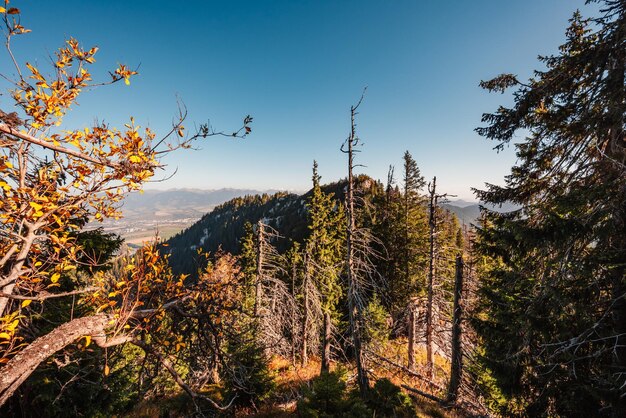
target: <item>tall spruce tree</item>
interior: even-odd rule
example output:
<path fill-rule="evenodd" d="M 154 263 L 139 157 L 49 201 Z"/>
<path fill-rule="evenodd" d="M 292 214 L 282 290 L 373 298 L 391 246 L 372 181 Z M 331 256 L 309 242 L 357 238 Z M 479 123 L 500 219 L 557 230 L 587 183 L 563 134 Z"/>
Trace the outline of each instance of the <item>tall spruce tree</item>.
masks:
<path fill-rule="evenodd" d="M 425 289 L 424 272 L 428 259 L 428 225 L 425 210 L 425 199 L 421 192 L 425 184 L 425 180 L 421 174 L 416 162 L 407 150 L 403 157 L 403 191 L 400 222 L 402 234 L 402 246 L 401 257 L 402 275 L 392 288 L 392 296 L 396 304 L 400 305 L 404 311 L 409 311 L 408 319 L 408 368 L 412 370 L 415 366 L 414 352 L 417 341 L 417 336 L 415 331 L 416 319 L 416 307 L 413 301 L 416 296 Z"/>
<path fill-rule="evenodd" d="M 416 292 L 424 289 L 423 274 L 428 258 L 428 223 L 426 215 L 425 197 L 421 194 L 425 181 L 415 161 L 407 150 L 403 157 L 404 162 L 402 208 L 401 225 L 403 240 L 402 268 L 403 272 L 402 288 L 397 296 L 406 298 L 412 296 Z"/>
<path fill-rule="evenodd" d="M 626 144 L 624 134 L 626 103 L 626 0 L 608 0 L 601 2 L 601 16 L 594 19 L 584 19 L 578 11 L 570 21 L 566 41 L 557 55 L 539 58 L 545 67 L 524 84 L 509 73 L 480 84 L 489 90 L 502 91 L 515 86 L 514 104 L 482 117 L 486 126 L 476 129 L 480 134 L 495 141 L 499 149 L 509 143 L 517 132 L 529 132 L 528 137 L 517 146 L 518 162 L 502 187 L 491 185 L 476 194 L 481 200 L 496 205 L 512 202 L 521 206 L 520 210 L 502 214 L 488 210 L 478 237 L 479 250 L 491 258 L 490 268 L 482 279 L 482 311 L 476 321 L 485 349 L 484 362 L 509 400 L 504 412 L 508 414 L 524 412 L 532 416 L 626 416 Z"/>
<path fill-rule="evenodd" d="M 244 227 L 244 234 L 240 240 L 240 254 L 238 258 L 238 263 L 243 279 L 243 310 L 249 314 L 252 314 L 255 302 L 255 285 L 257 278 L 257 259 L 256 240 L 253 225 L 249 222 L 245 222 Z"/>
<path fill-rule="evenodd" d="M 322 329 L 322 353 L 321 372 L 329 371 L 330 363 L 332 331 L 332 324 L 338 315 L 337 308 L 343 292 L 340 280 L 340 276 L 343 266 L 345 238 L 345 215 L 342 207 L 334 198 L 333 194 L 326 193 L 321 189 L 317 161 L 313 162 L 313 187 L 311 196 L 308 203 L 308 211 L 310 236 L 307 243 L 310 249 L 311 262 L 314 267 L 315 284 L 317 284 L 322 297 L 323 324 Z"/>

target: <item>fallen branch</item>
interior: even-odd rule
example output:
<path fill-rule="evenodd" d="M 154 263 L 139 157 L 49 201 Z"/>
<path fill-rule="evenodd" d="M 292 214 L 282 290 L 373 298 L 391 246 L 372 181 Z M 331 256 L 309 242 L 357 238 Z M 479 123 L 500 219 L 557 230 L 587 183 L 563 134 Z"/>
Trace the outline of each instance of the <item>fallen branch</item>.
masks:
<path fill-rule="evenodd" d="M 411 387 L 401 383 L 401 387 L 405 389 L 414 394 L 416 394 L 426 398 L 430 400 L 432 400 L 442 405 L 446 405 L 446 404 L 445 400 L 435 396 L 419 390 Z"/>
<path fill-rule="evenodd" d="M 230 402 L 225 406 L 220 405 L 210 398 L 204 395 L 198 393 L 191 389 L 182 379 L 168 359 L 162 355 L 151 346 L 139 340 L 132 340 L 131 343 L 143 349 L 147 353 L 154 355 L 158 360 L 168 371 L 177 384 L 193 399 L 199 398 L 208 402 L 215 408 L 221 411 L 224 411 L 230 408 L 234 401 L 236 396 L 232 398 Z"/>
<path fill-rule="evenodd" d="M 369 350 L 367 350 L 368 353 L 381 360 L 401 370 L 405 373 L 413 377 L 416 377 L 424 381 L 431 386 L 441 391 L 446 392 L 445 388 L 433 382 L 425 376 L 416 372 L 412 371 L 406 367 L 394 361 L 379 355 Z"/>

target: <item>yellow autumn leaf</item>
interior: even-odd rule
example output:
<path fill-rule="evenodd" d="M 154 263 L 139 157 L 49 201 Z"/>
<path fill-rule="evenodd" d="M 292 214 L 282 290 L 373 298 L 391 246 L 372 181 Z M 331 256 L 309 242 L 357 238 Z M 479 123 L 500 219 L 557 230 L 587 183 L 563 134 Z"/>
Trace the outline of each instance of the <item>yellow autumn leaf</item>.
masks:
<path fill-rule="evenodd" d="M 21 305 L 22 308 L 24 308 L 28 306 L 32 303 L 32 300 L 24 300 Z"/>
<path fill-rule="evenodd" d="M 133 163 L 137 163 L 141 162 L 141 158 L 139 156 L 135 155 L 131 155 L 129 158 L 129 161 Z"/>
<path fill-rule="evenodd" d="M 35 202 L 29 202 L 29 204 L 36 212 L 40 212 L 43 206 Z"/>
<path fill-rule="evenodd" d="M 14 320 L 14 321 L 7 325 L 6 324 L 6 329 L 11 332 L 13 332 L 17 327 L 19 323 L 19 320 Z"/>
<path fill-rule="evenodd" d="M 126 85 L 130 85 L 130 78 L 128 77 L 126 77 L 124 78 L 125 82 Z"/>
<path fill-rule="evenodd" d="M 60 274 L 58 273 L 54 273 L 51 277 L 50 279 L 52 283 L 56 283 L 59 279 L 60 278 Z"/>
<path fill-rule="evenodd" d="M 4 7 L 0 7 L 0 13 L 6 13 L 6 9 Z"/>
<path fill-rule="evenodd" d="M 85 338 L 85 347 L 88 347 L 91 343 L 92 337 L 88 335 L 88 336 L 83 337 Z"/>
<path fill-rule="evenodd" d="M 109 375 L 110 371 L 110 369 L 108 365 L 105 365 L 104 371 L 104 375 L 107 376 Z"/>
<path fill-rule="evenodd" d="M 0 338 L 3 339 L 9 339 L 11 338 L 10 334 L 6 333 L 7 332 L 3 332 L 1 333 L 0 334 Z"/>

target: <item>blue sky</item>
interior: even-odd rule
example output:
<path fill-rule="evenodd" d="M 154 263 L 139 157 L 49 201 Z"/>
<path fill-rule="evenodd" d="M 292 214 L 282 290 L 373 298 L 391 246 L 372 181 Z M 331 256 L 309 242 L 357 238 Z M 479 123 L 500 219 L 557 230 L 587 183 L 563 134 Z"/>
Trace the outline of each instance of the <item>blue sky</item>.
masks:
<path fill-rule="evenodd" d="M 400 172 L 403 152 L 409 149 L 426 177 L 437 175 L 441 191 L 471 199 L 470 187 L 481 187 L 486 181 L 500 183 L 514 161 L 513 149 L 497 154 L 491 143 L 472 132 L 480 123 L 480 115 L 510 101 L 508 95 L 488 94 L 478 87 L 479 81 L 507 71 L 527 78 L 538 65 L 536 55 L 553 53 L 562 42 L 567 21 L 576 7 L 589 11 L 582 0 L 468 1 L 403 0 L 345 1 L 91 1 L 11 2 L 22 10 L 22 23 L 34 32 L 15 41 L 14 48 L 20 61 L 45 63 L 46 57 L 70 35 L 87 47 L 100 46 L 93 73 L 104 79 L 117 62 L 140 68 L 130 87 L 121 84 L 86 93 L 66 121 L 65 127 L 84 127 L 97 118 L 121 126 L 132 114 L 139 123 L 165 133 L 176 111 L 176 96 L 180 97 L 189 110 L 188 126 L 210 120 L 217 129 L 233 130 L 247 113 L 254 117 L 253 134 L 243 142 L 215 137 L 199 144 L 200 150 L 179 152 L 166 158 L 170 173 L 177 166 L 178 172 L 172 179 L 146 188 L 190 187 L 207 189 L 225 187 L 302 190 L 309 188 L 312 159 L 317 159 L 324 182 L 345 177 L 345 157 L 338 148 L 349 132 L 349 106 L 357 101 L 364 86 L 369 87 L 358 118 L 358 132 L 365 144 L 358 161 L 367 167 L 359 170 L 384 180 L 390 163 Z M 1 59 L 0 69 L 6 71 L 6 58 Z"/>

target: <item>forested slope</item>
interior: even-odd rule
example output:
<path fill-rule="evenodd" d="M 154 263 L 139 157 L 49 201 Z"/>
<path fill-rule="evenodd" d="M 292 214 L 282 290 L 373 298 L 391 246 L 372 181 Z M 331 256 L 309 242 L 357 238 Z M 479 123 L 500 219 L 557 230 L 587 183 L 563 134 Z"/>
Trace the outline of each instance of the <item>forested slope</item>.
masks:
<path fill-rule="evenodd" d="M 306 202 L 310 197 L 311 191 L 301 195 L 285 192 L 278 192 L 274 194 L 250 195 L 235 198 L 217 207 L 205 215 L 196 223 L 170 239 L 166 242 L 170 256 L 170 264 L 176 273 L 195 274 L 200 265 L 197 253 L 198 249 L 213 253 L 219 249 L 234 254 L 239 254 L 240 250 L 239 240 L 244 236 L 244 226 L 247 222 L 254 224 L 261 220 L 269 226 L 277 230 L 283 238 L 277 240 L 275 244 L 280 251 L 284 251 L 289 245 L 289 240 L 301 242 L 308 236 Z M 338 198 L 343 199 L 346 181 L 339 181 L 321 187 L 327 193 L 331 193 Z M 362 181 L 369 180 L 369 185 L 374 182 L 364 175 Z"/>

